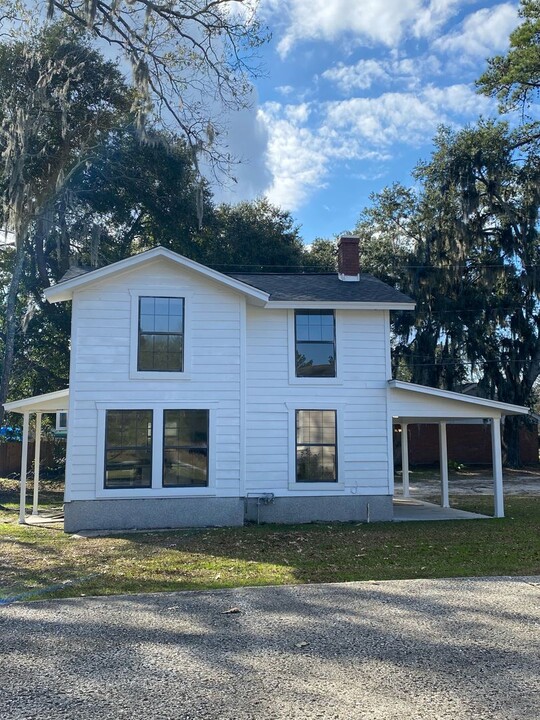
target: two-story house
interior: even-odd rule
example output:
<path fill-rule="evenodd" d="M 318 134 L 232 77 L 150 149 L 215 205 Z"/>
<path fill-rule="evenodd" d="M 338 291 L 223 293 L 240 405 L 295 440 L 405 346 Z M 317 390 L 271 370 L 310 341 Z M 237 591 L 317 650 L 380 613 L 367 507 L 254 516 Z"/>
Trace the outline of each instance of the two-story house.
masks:
<path fill-rule="evenodd" d="M 497 514 L 502 514 L 502 474 L 500 470 L 500 415 L 527 410 L 391 380 L 390 349 L 390 311 L 414 309 L 411 299 L 359 270 L 358 238 L 344 237 L 339 242 L 339 273 L 316 274 L 220 273 L 160 247 L 90 272 L 72 272 L 45 293 L 50 302 L 72 301 L 70 391 L 6 404 L 6 409 L 24 413 L 27 437 L 30 412 L 69 411 L 65 501 L 65 530 L 240 525 L 246 518 L 272 522 L 392 520 L 393 477 L 392 424 L 419 421 L 439 422 L 442 429 L 447 419 L 480 417 L 492 419 L 496 473 Z"/>

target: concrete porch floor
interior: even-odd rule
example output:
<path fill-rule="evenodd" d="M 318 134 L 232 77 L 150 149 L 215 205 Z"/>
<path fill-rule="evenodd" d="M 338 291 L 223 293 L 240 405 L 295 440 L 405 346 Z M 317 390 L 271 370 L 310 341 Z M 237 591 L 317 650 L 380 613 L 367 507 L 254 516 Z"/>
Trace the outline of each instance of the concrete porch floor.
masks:
<path fill-rule="evenodd" d="M 394 517 L 394 522 L 417 521 L 463 520 L 488 519 L 493 519 L 489 516 L 451 508 L 442 508 L 441 506 L 415 499 L 409 498 L 398 498 L 394 497 L 393 503 Z"/>

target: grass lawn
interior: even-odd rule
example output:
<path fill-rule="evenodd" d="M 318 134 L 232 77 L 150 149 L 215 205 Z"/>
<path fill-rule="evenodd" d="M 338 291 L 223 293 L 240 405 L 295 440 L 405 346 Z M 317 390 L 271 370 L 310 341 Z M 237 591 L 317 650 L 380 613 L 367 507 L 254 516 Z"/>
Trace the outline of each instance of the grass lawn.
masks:
<path fill-rule="evenodd" d="M 0 601 L 33 591 L 36 597 L 57 597 L 235 587 L 239 586 L 465 576 L 514 575 L 540 575 L 540 498 L 509 497 L 506 504 L 507 518 L 500 520 L 358 524 L 318 524 L 299 526 L 252 526 L 230 529 L 203 529 L 137 533 L 96 538 L 77 538 L 66 535 L 60 530 L 17 525 L 17 496 L 15 484 L 0 481 Z M 468 510 L 490 513 L 492 506 L 492 497 L 461 497 L 454 504 Z M 58 505 L 62 498 L 57 492 L 41 493 L 45 505 Z"/>

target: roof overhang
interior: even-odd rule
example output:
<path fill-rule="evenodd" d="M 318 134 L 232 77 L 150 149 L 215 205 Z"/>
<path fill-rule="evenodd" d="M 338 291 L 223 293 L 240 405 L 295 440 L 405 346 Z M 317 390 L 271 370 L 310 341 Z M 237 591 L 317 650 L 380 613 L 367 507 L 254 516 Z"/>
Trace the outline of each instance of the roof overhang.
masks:
<path fill-rule="evenodd" d="M 50 412 L 66 412 L 69 408 L 69 389 L 63 390 L 10 402 L 4 403 L 4 408 L 6 412 L 13 412 L 21 414 L 39 412 L 47 413 Z"/>
<path fill-rule="evenodd" d="M 394 422 L 428 422 L 436 420 L 482 418 L 499 418 L 504 415 L 528 415 L 530 411 L 527 407 L 481 398 L 407 382 L 396 380 L 391 380 L 387 383 L 391 389 L 389 400 L 389 408 Z"/>
<path fill-rule="evenodd" d="M 120 273 L 132 270 L 140 266 L 157 260 L 164 259 L 180 267 L 190 270 L 218 283 L 237 291 L 245 296 L 254 304 L 264 306 L 269 298 L 269 294 L 185 257 L 163 247 L 157 247 L 128 258 L 59 283 L 46 289 L 43 293 L 49 302 L 58 302 L 72 300 L 74 290 L 86 287 Z"/>
<path fill-rule="evenodd" d="M 379 302 L 329 301 L 320 301 L 316 300 L 310 301 L 273 301 L 269 300 L 264 307 L 271 308 L 304 309 L 326 309 L 349 310 L 413 310 L 415 307 L 415 303 Z"/>

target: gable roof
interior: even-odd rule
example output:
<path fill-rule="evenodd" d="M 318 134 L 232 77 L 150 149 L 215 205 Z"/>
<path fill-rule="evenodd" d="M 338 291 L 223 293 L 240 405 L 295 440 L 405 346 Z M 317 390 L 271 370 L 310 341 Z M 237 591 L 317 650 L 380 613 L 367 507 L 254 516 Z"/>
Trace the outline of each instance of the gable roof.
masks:
<path fill-rule="evenodd" d="M 194 271 L 210 279 L 236 290 L 249 297 L 258 304 L 264 305 L 268 299 L 267 293 L 187 258 L 166 248 L 159 246 L 149 250 L 100 268 L 85 272 L 84 268 L 71 268 L 57 284 L 48 288 L 44 292 L 46 299 L 51 302 L 70 300 L 73 295 L 73 290 L 83 287 L 107 278 L 117 273 L 133 269 L 140 265 L 160 259 L 165 259 L 180 266 Z"/>
<path fill-rule="evenodd" d="M 269 294 L 269 302 L 344 302 L 385 304 L 414 306 L 414 301 L 406 295 L 368 274 L 361 274 L 359 280 L 354 282 L 347 282 L 339 279 L 337 273 L 276 274 L 272 273 L 229 273 L 230 276 L 259 289 Z"/>
<path fill-rule="evenodd" d="M 370 309 L 412 309 L 415 303 L 404 294 L 370 275 L 362 274 L 358 282 L 346 282 L 339 279 L 337 273 L 221 273 L 160 246 L 98 269 L 72 267 L 57 284 L 45 290 L 45 297 L 52 303 L 71 299 L 75 290 L 99 281 L 120 272 L 125 272 L 142 264 L 163 258 L 240 292 L 248 298 L 250 302 L 261 306 L 290 307 L 315 304 L 319 307 L 336 307 Z"/>

